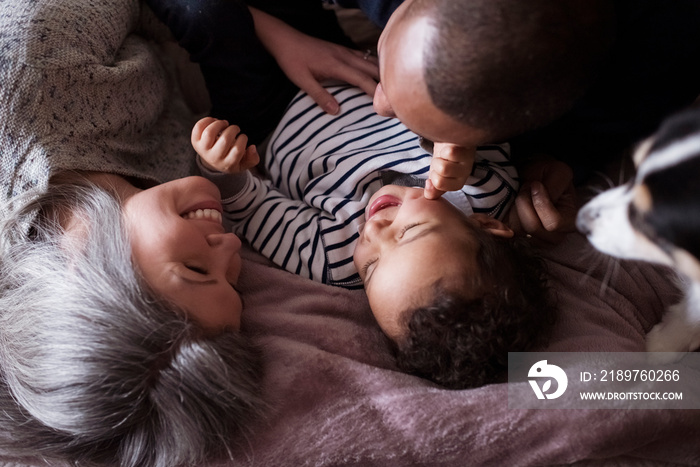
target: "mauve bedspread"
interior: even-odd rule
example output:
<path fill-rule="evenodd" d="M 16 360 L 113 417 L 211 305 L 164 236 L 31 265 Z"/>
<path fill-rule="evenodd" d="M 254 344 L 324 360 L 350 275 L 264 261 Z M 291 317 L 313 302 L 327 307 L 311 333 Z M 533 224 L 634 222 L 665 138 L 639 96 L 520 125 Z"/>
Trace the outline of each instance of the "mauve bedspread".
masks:
<path fill-rule="evenodd" d="M 271 406 L 267 418 L 256 425 L 231 458 L 212 462 L 205 467 L 246 466 L 378 466 L 551 465 L 570 464 L 617 466 L 636 465 L 700 465 L 700 410 L 517 410 L 508 408 L 506 383 L 459 391 L 444 390 L 428 382 L 396 371 L 385 341 L 374 322 L 363 292 L 339 289 L 306 280 L 271 266 L 263 257 L 246 250 L 241 286 L 245 301 L 244 327 L 264 348 L 267 370 L 263 391 Z M 665 303 L 673 302 L 677 293 L 667 270 L 634 263 L 621 263 L 612 270 L 607 259 L 595 254 L 582 236 L 572 233 L 565 242 L 546 252 L 561 315 L 548 351 L 643 351 L 644 333 L 659 320 Z M 1 465 L 45 465 L 37 462 L 18 463 L 9 461 Z"/>
<path fill-rule="evenodd" d="M 495 384 L 472 390 L 449 391 L 396 371 L 382 336 L 374 324 L 363 293 L 346 291 L 317 284 L 278 270 L 252 252 L 246 256 L 242 287 L 247 307 L 244 325 L 264 347 L 268 365 L 264 391 L 272 406 L 268 419 L 257 426 L 235 457 L 236 463 L 253 466 L 286 465 L 545 465 L 602 460 L 607 465 L 674 463 L 700 465 L 700 410 L 517 410 L 507 408 L 507 384 Z M 566 242 L 546 252 L 561 313 L 548 351 L 644 351 L 644 333 L 659 320 L 664 304 L 675 301 L 676 291 L 667 270 L 634 263 L 622 263 L 613 268 L 607 259 L 595 254 L 582 236 L 572 233 Z"/>

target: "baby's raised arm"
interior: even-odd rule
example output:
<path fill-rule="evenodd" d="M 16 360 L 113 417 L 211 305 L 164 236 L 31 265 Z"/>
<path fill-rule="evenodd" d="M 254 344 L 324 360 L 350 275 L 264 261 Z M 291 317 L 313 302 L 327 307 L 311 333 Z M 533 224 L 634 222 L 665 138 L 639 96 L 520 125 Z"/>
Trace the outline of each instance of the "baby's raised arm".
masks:
<path fill-rule="evenodd" d="M 248 137 L 242 133 L 239 127 L 235 125 L 230 125 L 227 121 L 209 117 L 205 117 L 197 122 L 193 128 L 191 138 L 192 145 L 201 158 L 201 162 L 207 169 L 232 174 L 242 172 L 257 165 L 260 159 L 255 144 L 247 147 Z"/>

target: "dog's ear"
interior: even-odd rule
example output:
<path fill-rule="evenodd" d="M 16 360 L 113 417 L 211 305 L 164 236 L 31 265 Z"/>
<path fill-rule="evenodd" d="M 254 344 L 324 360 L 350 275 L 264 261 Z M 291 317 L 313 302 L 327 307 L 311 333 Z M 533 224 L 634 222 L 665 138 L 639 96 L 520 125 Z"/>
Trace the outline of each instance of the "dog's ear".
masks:
<path fill-rule="evenodd" d="M 684 140 L 691 138 L 700 134 L 700 107 L 686 110 L 673 115 L 665 119 L 653 137 L 653 142 L 647 151 L 656 153 L 661 152 L 673 145 Z"/>
<path fill-rule="evenodd" d="M 673 247 L 682 249 L 697 259 L 700 259 L 700 139 L 695 156 L 688 158 L 677 164 L 649 173 L 642 182 L 648 191 L 648 195 L 651 200 L 650 207 L 643 213 L 644 221 L 659 239 L 659 244 L 667 244 L 667 253 L 672 254 Z"/>

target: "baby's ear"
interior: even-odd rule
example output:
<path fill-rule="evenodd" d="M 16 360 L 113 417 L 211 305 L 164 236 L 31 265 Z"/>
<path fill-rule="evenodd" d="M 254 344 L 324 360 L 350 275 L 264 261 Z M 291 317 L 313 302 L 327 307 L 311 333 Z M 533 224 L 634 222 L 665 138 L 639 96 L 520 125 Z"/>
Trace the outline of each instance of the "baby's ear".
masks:
<path fill-rule="evenodd" d="M 499 220 L 482 213 L 475 213 L 470 216 L 469 219 L 477 222 L 480 227 L 493 235 L 505 238 L 510 238 L 514 236 L 514 233 L 512 229 Z"/>

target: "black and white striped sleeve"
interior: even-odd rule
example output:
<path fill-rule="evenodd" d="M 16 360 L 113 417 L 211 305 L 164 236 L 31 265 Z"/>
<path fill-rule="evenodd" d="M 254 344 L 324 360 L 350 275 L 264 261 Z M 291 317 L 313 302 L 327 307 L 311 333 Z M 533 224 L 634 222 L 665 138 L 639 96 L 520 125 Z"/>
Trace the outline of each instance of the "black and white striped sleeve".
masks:
<path fill-rule="evenodd" d="M 321 282 L 327 282 L 326 274 L 327 264 L 319 229 L 319 218 L 321 211 L 299 200 L 291 199 L 278 191 L 268 180 L 264 180 L 249 173 L 246 182 L 242 190 L 234 196 L 223 200 L 226 221 L 231 225 L 234 232 L 249 243 L 253 248 L 281 267 L 293 273 Z"/>

